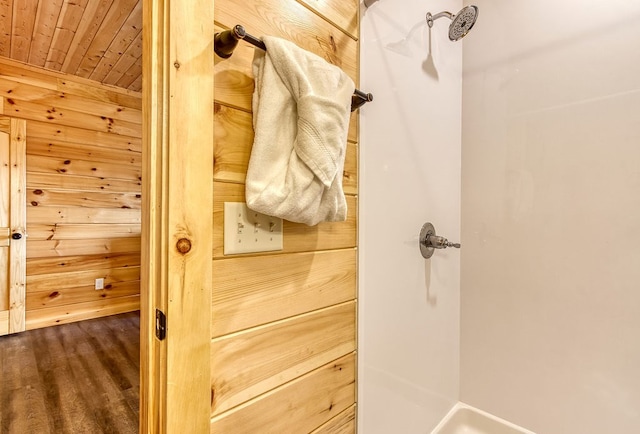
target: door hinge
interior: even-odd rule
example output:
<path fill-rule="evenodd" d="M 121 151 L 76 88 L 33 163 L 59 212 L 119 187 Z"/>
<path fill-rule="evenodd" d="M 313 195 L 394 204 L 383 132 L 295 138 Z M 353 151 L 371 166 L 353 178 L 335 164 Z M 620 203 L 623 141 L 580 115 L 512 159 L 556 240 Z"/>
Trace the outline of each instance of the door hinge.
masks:
<path fill-rule="evenodd" d="M 156 308 L 156 337 L 161 341 L 165 339 L 166 335 L 166 317 L 164 313 L 160 310 Z"/>

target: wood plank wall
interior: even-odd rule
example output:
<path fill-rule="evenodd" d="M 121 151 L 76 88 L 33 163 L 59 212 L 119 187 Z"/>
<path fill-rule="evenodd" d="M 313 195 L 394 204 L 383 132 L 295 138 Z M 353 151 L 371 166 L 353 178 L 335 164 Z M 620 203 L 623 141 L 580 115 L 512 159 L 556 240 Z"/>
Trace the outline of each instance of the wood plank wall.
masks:
<path fill-rule="evenodd" d="M 340 223 L 322 223 L 315 227 L 284 221 L 284 251 L 245 255 L 223 256 L 223 202 L 244 202 L 244 181 L 253 138 L 251 100 L 254 82 L 251 69 L 254 47 L 241 42 L 230 60 L 215 59 L 215 85 L 214 231 L 211 365 L 212 399 L 211 433 L 282 433 L 286 432 L 341 433 L 355 432 L 356 376 L 357 193 L 358 117 L 352 115 L 343 182 L 348 204 L 348 220 Z M 215 0 L 215 22 L 218 32 L 240 23 L 253 36 L 272 35 L 285 38 L 341 67 L 358 83 L 359 7 L 357 0 L 256 0 L 249 2 Z"/>
<path fill-rule="evenodd" d="M 141 97 L 139 93 L 122 90 L 0 58 L 0 114 L 27 120 L 27 329 L 31 329 L 139 309 L 141 194 Z M 95 278 L 104 278 L 105 290 L 94 290 Z"/>

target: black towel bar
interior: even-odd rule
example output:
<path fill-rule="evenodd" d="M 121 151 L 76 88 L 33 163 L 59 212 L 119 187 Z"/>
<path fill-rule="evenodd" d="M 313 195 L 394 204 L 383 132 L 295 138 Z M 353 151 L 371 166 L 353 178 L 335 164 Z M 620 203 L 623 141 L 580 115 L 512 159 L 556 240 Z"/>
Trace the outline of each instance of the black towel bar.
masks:
<path fill-rule="evenodd" d="M 263 50 L 267 49 L 264 43 L 259 39 L 249 34 L 245 31 L 244 27 L 240 25 L 235 25 L 233 29 L 224 31 L 216 34 L 214 40 L 214 52 L 220 57 L 225 59 L 230 57 L 237 45 L 239 40 L 243 40 Z M 370 93 L 366 93 L 356 88 L 352 97 L 351 111 L 354 111 L 366 103 L 373 101 L 373 95 Z"/>

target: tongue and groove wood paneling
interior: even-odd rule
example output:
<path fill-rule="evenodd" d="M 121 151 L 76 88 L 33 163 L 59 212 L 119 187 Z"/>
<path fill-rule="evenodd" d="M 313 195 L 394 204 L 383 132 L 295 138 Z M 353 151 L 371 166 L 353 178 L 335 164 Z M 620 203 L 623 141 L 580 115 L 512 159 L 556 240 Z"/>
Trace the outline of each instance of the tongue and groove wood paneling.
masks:
<path fill-rule="evenodd" d="M 0 56 L 55 71 L 59 71 L 105 84 L 114 85 L 136 91 L 141 91 L 141 72 L 142 0 L 1 0 L 0 5 Z"/>
<path fill-rule="evenodd" d="M 0 59 L 0 97 L 3 115 L 27 119 L 27 328 L 30 329 L 139 309 L 141 197 L 141 100 L 139 94 L 104 86 L 84 80 Z M 94 280 L 101 277 L 105 279 L 105 289 L 95 291 Z"/>
<path fill-rule="evenodd" d="M 225 256 L 223 250 L 223 202 L 244 202 L 244 183 L 253 140 L 251 100 L 254 85 L 251 64 L 255 48 L 241 41 L 231 59 L 215 59 L 215 106 L 213 272 L 211 370 L 212 404 L 211 433 L 229 434 L 263 432 L 330 433 L 354 433 L 356 408 L 355 387 L 357 275 L 358 114 L 352 114 L 344 172 L 342 178 L 348 205 L 348 217 L 346 222 L 322 223 L 313 227 L 285 221 L 283 251 Z M 231 0 L 215 0 L 215 19 L 218 32 L 240 23 L 253 36 L 273 35 L 286 38 L 342 68 L 358 83 L 358 1 L 258 0 L 242 3 Z"/>

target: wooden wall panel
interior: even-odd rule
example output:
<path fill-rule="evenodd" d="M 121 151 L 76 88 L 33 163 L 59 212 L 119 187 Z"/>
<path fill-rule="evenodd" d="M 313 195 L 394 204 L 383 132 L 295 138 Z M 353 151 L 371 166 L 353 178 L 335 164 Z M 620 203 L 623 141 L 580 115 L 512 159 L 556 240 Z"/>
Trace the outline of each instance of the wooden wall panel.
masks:
<path fill-rule="evenodd" d="M 236 24 L 242 24 L 249 34 L 259 37 L 265 35 L 282 37 L 342 68 L 357 84 L 358 80 L 358 45 L 356 41 L 336 27 L 301 4 L 293 0 L 257 0 L 240 4 L 231 0 L 223 0 L 215 3 L 215 20 L 219 25 L 229 28 Z"/>
<path fill-rule="evenodd" d="M 278 388 L 270 393 L 263 395 L 220 416 L 212 418 L 210 434 L 252 434 L 260 432 L 279 433 L 291 432 L 307 433 L 322 425 L 354 404 L 355 398 L 355 355 L 351 354 L 326 365 Z"/>
<path fill-rule="evenodd" d="M 94 290 L 93 286 L 66 287 L 62 289 L 52 289 L 48 291 L 30 292 L 26 294 L 27 303 L 32 307 L 32 311 L 39 309 L 56 306 L 67 306 L 70 304 L 75 304 L 100 300 L 108 300 L 137 295 L 139 294 L 139 281 L 132 281 L 130 282 L 113 282 L 108 284 L 109 287 L 102 290 Z"/>
<path fill-rule="evenodd" d="M 27 280 L 29 287 L 28 292 L 33 293 L 45 291 L 49 292 L 58 290 L 60 288 L 59 279 L 64 279 L 65 286 L 71 288 L 86 286 L 87 281 L 92 282 L 97 278 L 101 277 L 105 279 L 105 288 L 111 284 L 119 282 L 130 282 L 140 280 L 140 266 L 137 267 L 128 267 L 109 269 L 93 270 L 72 272 L 51 274 L 41 274 L 29 276 Z M 95 294 L 100 292 L 94 289 Z"/>
<path fill-rule="evenodd" d="M 64 108 L 57 105 L 46 105 L 35 102 L 10 98 L 5 98 L 4 109 L 4 114 L 12 117 L 42 121 L 48 121 L 54 124 L 64 126 L 71 126 L 86 129 L 135 137 L 141 137 L 141 128 L 140 124 L 113 118 Z"/>
<path fill-rule="evenodd" d="M 346 222 L 324 222 L 314 226 L 308 226 L 304 224 L 291 222 L 285 220 L 283 226 L 283 250 L 278 252 L 265 252 L 264 255 L 298 252 L 356 247 L 356 239 L 357 201 L 355 196 L 347 196 L 348 215 Z M 244 185 L 219 182 L 214 182 L 214 230 L 213 235 L 214 243 L 213 258 L 221 258 L 224 254 L 224 202 L 245 202 Z"/>
<path fill-rule="evenodd" d="M 84 239 L 76 240 L 35 240 L 27 243 L 27 258 L 37 258 L 57 256 L 67 256 L 127 253 L 135 252 L 140 250 L 140 236 L 133 238 L 93 239 L 89 241 Z"/>
<path fill-rule="evenodd" d="M 54 139 L 34 136 L 30 138 L 30 145 L 29 154 L 36 155 L 73 160 L 76 159 L 88 161 L 112 163 L 117 160 L 124 166 L 130 166 L 133 168 L 139 168 L 141 164 L 141 156 L 139 151 L 123 150 L 79 143 L 73 143 L 58 141 Z"/>
<path fill-rule="evenodd" d="M 116 208 L 93 208 L 71 207 L 27 207 L 27 222 L 39 224 L 74 223 L 80 224 L 93 223 L 101 224 L 134 223 L 141 223 L 141 217 L 140 210 L 136 209 Z"/>
<path fill-rule="evenodd" d="M 348 434 L 356 432 L 356 406 L 354 405 L 332 419 L 311 433 L 312 434 Z"/>
<path fill-rule="evenodd" d="M 88 130 L 55 125 L 45 122 L 31 121 L 28 126 L 30 137 L 42 138 L 58 142 L 66 142 L 76 144 L 94 145 L 98 144 L 102 147 L 114 150 L 122 150 L 140 153 L 142 148 L 140 138 L 111 134 L 93 130 Z"/>
<path fill-rule="evenodd" d="M 268 323 L 355 299 L 356 277 L 356 249 L 346 249 L 281 255 L 231 258 L 217 261 L 213 284 L 212 336 L 216 337 Z"/>
<path fill-rule="evenodd" d="M 140 167 L 132 167 L 126 164 L 122 164 L 115 161 L 110 163 L 98 161 L 76 160 L 61 158 L 53 158 L 45 156 L 27 154 L 27 164 L 31 172 L 49 173 L 50 174 L 58 173 L 72 175 L 87 176 L 101 178 L 117 179 L 140 180 L 141 176 L 141 171 Z"/>
<path fill-rule="evenodd" d="M 28 276 L 33 276 L 41 274 L 52 274 L 66 272 L 127 267 L 134 267 L 140 265 L 140 254 L 135 253 L 129 253 L 106 255 L 80 256 L 68 256 L 61 258 L 57 257 L 37 258 L 33 258 L 27 259 L 27 272 Z"/>
<path fill-rule="evenodd" d="M 66 93 L 63 91 L 48 89 L 26 83 L 17 82 L 0 76 L 0 95 L 6 98 L 35 102 L 45 106 L 54 106 L 63 109 L 87 113 L 130 122 L 134 123 L 141 124 L 141 115 L 139 110 L 111 103 L 102 102 L 95 100 L 89 100 L 84 97 Z"/>
<path fill-rule="evenodd" d="M 63 173 L 44 173 L 30 172 L 27 177 L 27 182 L 30 187 L 38 189 L 59 188 L 68 190 L 83 191 L 118 192 L 136 192 L 140 191 L 141 185 L 141 180 L 131 180 L 122 179 L 108 178 L 85 176 L 76 176 Z"/>
<path fill-rule="evenodd" d="M 112 299 L 104 299 L 73 304 L 71 310 L 69 305 L 64 305 L 32 310 L 27 310 L 26 315 L 27 329 L 32 329 L 51 326 L 116 314 L 138 310 L 140 307 L 140 295 L 131 295 L 133 296 L 120 297 Z"/>
<path fill-rule="evenodd" d="M 91 208 L 108 208 L 112 207 L 134 209 L 140 209 L 141 205 L 141 193 L 111 193 L 95 192 L 55 190 L 43 190 L 38 188 L 28 190 L 27 195 L 27 201 L 30 206 L 48 206 L 52 207 L 63 206 L 90 207 Z"/>
<path fill-rule="evenodd" d="M 346 222 L 321 223 L 314 227 L 283 221 L 283 251 L 224 256 L 224 202 L 245 202 L 244 186 L 253 138 L 251 97 L 254 89 L 252 65 L 255 48 L 241 41 L 230 59 L 215 58 L 214 71 L 215 84 L 214 131 L 213 281 L 211 335 L 212 433 L 292 432 L 325 434 L 356 433 L 355 376 L 357 279 L 358 112 L 352 113 L 342 180 L 348 207 Z M 241 24 L 254 36 L 272 35 L 286 38 L 342 68 L 358 83 L 359 2 L 355 0 L 260 0 L 242 3 L 231 0 L 215 0 L 216 32 Z"/>
<path fill-rule="evenodd" d="M 340 29 L 349 35 L 354 39 L 357 40 L 359 36 L 359 25 L 358 16 L 359 0 L 331 0 L 320 2 L 313 0 L 302 0 L 299 2 L 310 8 Z"/>
<path fill-rule="evenodd" d="M 77 78 L 0 59 L 0 98 L 5 115 L 27 120 L 27 270 L 27 329 L 139 309 L 141 193 L 141 99 L 139 94 L 108 87 Z M 55 32 L 50 35 L 38 34 L 32 43 L 32 48 L 55 37 Z M 104 276 L 107 289 L 100 291 L 94 290 L 94 280 Z M 32 52 L 33 61 L 45 63 L 42 52 Z M 68 6 L 52 2 L 47 8 Z"/>
<path fill-rule="evenodd" d="M 355 302 L 351 301 L 347 303 L 250 330 L 213 340 L 211 369 L 212 377 L 212 412 L 214 416 L 298 377 L 355 350 Z M 237 360 L 243 362 L 242 375 L 238 375 Z"/>
<path fill-rule="evenodd" d="M 139 237 L 141 224 L 56 224 L 46 225 L 30 224 L 29 237 L 32 240 L 51 240 L 74 239 L 111 238 L 120 238 Z"/>

